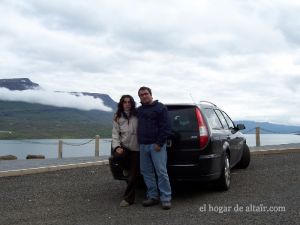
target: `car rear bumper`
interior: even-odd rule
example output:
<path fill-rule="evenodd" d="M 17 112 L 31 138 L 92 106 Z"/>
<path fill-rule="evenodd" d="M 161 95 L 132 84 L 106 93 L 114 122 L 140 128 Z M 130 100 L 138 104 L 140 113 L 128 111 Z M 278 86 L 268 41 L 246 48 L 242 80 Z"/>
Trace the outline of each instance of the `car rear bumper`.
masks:
<path fill-rule="evenodd" d="M 222 170 L 223 155 L 221 154 L 212 154 L 208 155 L 203 155 L 199 156 L 198 161 L 198 163 L 194 164 L 173 164 L 169 163 L 168 166 L 168 172 L 170 179 L 175 180 L 179 180 L 179 181 L 183 180 L 200 181 L 211 181 L 219 178 L 221 174 Z"/>
<path fill-rule="evenodd" d="M 205 155 L 199 156 L 198 163 L 194 164 L 173 164 L 169 163 L 167 167 L 169 176 L 171 180 L 180 181 L 211 181 L 219 178 L 221 174 L 223 161 L 223 154 L 211 154 L 209 155 Z M 120 180 L 128 180 L 123 174 L 122 168 L 116 163 L 112 159 L 110 156 L 109 161 L 110 169 L 114 178 Z"/>

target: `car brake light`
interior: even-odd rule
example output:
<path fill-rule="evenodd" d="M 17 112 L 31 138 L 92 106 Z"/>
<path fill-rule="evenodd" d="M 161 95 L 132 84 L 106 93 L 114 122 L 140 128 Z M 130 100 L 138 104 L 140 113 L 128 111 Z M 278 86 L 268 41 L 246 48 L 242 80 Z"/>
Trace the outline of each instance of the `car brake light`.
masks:
<path fill-rule="evenodd" d="M 209 137 L 208 138 L 208 133 L 207 126 L 203 118 L 202 114 L 198 108 L 195 109 L 199 128 L 199 139 L 200 149 L 202 150 L 207 145 Z"/>

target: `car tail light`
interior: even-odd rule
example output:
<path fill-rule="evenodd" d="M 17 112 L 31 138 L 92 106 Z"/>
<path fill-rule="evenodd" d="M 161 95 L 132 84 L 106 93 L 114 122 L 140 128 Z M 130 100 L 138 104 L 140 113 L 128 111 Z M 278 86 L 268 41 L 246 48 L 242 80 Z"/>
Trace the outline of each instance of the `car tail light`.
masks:
<path fill-rule="evenodd" d="M 199 131 L 199 139 L 200 149 L 203 150 L 206 146 L 208 142 L 209 139 L 207 126 L 203 117 L 202 114 L 198 108 L 196 108 L 195 111 L 196 111 L 196 115 L 198 123 Z"/>

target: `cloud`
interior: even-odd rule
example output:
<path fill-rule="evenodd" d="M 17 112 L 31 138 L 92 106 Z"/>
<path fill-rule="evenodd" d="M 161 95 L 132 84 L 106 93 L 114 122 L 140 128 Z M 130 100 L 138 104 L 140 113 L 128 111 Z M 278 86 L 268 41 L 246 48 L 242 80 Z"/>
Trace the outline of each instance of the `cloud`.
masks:
<path fill-rule="evenodd" d="M 55 90 L 104 93 L 109 94 L 116 102 L 124 94 L 132 94 L 138 103 L 137 89 L 144 85 L 152 87 L 154 97 L 164 102 L 189 102 L 193 101 L 206 100 L 214 102 L 225 110 L 234 119 L 246 119 L 265 120 L 282 123 L 300 124 L 300 120 L 297 114 L 300 96 L 299 80 L 300 74 L 300 57 L 299 36 L 300 16 L 299 12 L 300 3 L 292 0 L 280 0 L 268 1 L 264 0 L 250 1 L 228 0 L 221 1 L 215 0 L 187 1 L 171 0 L 162 1 L 114 0 L 80 0 L 76 1 L 44 0 L 3 0 L 0 5 L 0 20 L 5 22 L 0 22 L 0 78 L 28 77 L 34 82 L 38 83 L 49 92 Z"/>
<path fill-rule="evenodd" d="M 59 107 L 75 108 L 81 110 L 92 110 L 111 111 L 112 109 L 104 105 L 102 100 L 98 98 L 94 98 L 90 96 L 85 96 L 81 94 L 76 94 L 76 96 L 68 93 L 56 92 L 41 90 L 33 90 L 15 91 L 11 91 L 5 88 L 0 88 L 0 100 L 9 101 L 18 101 L 32 103 L 36 103 L 45 105 L 49 105 Z"/>

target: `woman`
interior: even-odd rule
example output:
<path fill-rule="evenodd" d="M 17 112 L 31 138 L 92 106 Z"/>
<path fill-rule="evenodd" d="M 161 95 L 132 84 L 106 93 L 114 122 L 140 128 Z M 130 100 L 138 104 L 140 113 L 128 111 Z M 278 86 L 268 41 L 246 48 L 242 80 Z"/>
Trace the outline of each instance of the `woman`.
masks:
<path fill-rule="evenodd" d="M 114 150 L 114 156 L 122 158 L 128 166 L 128 168 L 123 168 L 123 175 L 126 176 L 128 175 L 128 181 L 126 189 L 124 194 L 123 199 L 120 204 L 121 207 L 125 207 L 130 205 L 134 203 L 135 197 L 135 190 L 137 183 L 139 175 L 139 148 L 137 138 L 137 128 L 136 105 L 134 100 L 132 96 L 128 95 L 123 95 L 120 100 L 118 104 L 118 108 L 113 121 L 112 138 L 112 147 Z"/>

